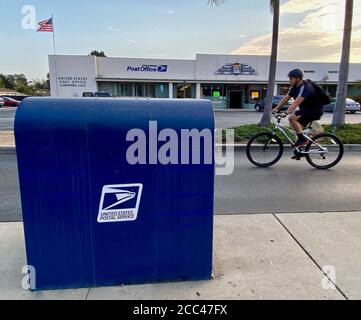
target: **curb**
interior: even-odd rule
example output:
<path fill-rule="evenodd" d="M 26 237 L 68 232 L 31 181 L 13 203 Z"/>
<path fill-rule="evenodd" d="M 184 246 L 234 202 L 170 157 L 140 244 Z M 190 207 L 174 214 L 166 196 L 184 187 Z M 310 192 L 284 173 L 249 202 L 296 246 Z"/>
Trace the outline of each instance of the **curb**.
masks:
<path fill-rule="evenodd" d="M 344 150 L 350 152 L 361 152 L 361 144 L 345 144 L 344 146 Z M 219 146 L 226 147 L 233 147 L 236 149 L 246 149 L 247 144 L 216 144 L 216 147 L 221 147 Z M 289 150 L 293 149 L 291 145 L 284 145 L 284 149 Z"/>
<path fill-rule="evenodd" d="M 348 144 L 344 145 L 344 150 L 350 152 L 361 152 L 361 144 Z M 16 154 L 16 148 L 11 146 L 0 146 L 0 154 Z M 221 147 L 219 146 L 226 147 L 232 147 L 236 149 L 237 150 L 241 150 L 246 149 L 247 144 L 228 144 L 230 145 L 224 144 L 216 144 L 216 147 Z M 285 150 L 290 150 L 292 149 L 291 145 L 284 145 Z"/>
<path fill-rule="evenodd" d="M 16 154 L 16 148 L 12 146 L 0 146 L 0 154 Z"/>
<path fill-rule="evenodd" d="M 255 109 L 214 109 L 214 112 L 218 112 L 231 113 L 239 112 L 240 113 L 253 112 L 251 113 L 263 114 L 260 112 L 256 112 Z"/>

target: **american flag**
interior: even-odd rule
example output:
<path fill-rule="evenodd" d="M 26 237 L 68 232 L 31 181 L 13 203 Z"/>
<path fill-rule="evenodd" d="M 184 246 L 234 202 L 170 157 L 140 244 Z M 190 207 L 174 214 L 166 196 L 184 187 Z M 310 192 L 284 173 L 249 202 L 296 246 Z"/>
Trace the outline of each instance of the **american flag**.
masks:
<path fill-rule="evenodd" d="M 53 23 L 53 18 L 50 18 L 50 19 L 39 22 L 39 26 L 37 30 L 37 32 L 54 32 Z"/>

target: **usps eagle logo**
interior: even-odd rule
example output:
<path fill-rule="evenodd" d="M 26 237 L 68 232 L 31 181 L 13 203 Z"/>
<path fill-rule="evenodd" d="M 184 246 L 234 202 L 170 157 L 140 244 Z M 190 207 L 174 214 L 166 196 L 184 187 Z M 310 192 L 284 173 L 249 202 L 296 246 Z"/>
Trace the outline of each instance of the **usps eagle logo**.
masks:
<path fill-rule="evenodd" d="M 161 72 L 167 72 L 168 66 L 166 65 L 158 65 L 158 70 L 156 71 Z"/>
<path fill-rule="evenodd" d="M 103 186 L 100 200 L 98 216 L 97 221 L 100 223 L 114 222 L 127 221 L 133 221 L 137 219 L 138 211 L 142 193 L 143 185 L 139 183 L 131 184 L 107 185 Z"/>

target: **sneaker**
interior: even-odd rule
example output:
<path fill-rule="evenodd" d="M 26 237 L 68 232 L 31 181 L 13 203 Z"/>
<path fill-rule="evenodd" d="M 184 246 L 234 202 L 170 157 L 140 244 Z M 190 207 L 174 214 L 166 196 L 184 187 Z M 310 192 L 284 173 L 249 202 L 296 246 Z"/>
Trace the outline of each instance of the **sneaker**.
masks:
<path fill-rule="evenodd" d="M 297 161 L 301 160 L 301 157 L 296 155 L 295 155 L 290 159 L 294 160 L 298 160 Z"/>
<path fill-rule="evenodd" d="M 304 146 L 308 144 L 308 140 L 305 138 L 299 138 L 296 143 L 295 143 L 293 147 L 296 148 L 298 148 Z"/>

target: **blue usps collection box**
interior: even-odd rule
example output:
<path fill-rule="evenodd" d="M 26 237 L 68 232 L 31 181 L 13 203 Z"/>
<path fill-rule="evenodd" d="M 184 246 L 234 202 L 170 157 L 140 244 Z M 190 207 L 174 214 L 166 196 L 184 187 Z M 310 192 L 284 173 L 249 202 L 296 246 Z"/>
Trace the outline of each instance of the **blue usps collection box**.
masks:
<path fill-rule="evenodd" d="M 89 99 L 29 98 L 23 101 L 17 111 L 15 122 L 15 135 L 27 257 L 28 264 L 36 269 L 36 290 L 100 286 L 178 280 L 210 279 L 212 269 L 213 196 L 214 180 L 213 142 L 210 147 L 203 138 L 199 144 L 191 142 L 190 160 L 197 151 L 200 155 L 200 164 L 181 162 L 188 147 L 182 143 L 182 130 L 191 129 L 210 134 L 214 139 L 214 117 L 211 102 L 203 100 Z M 161 164 L 154 147 L 161 153 L 172 138 L 160 137 L 159 141 L 154 142 L 154 138 L 166 127 L 173 137 L 172 150 L 163 153 L 163 157 L 171 155 L 178 159 L 178 163 Z M 128 160 L 128 154 L 133 154 L 140 164 Z M 205 160 L 207 151 L 211 152 L 211 162 Z M 178 150 L 174 149 L 174 132 L 178 143 Z M 146 150 L 139 148 L 145 144 Z"/>

